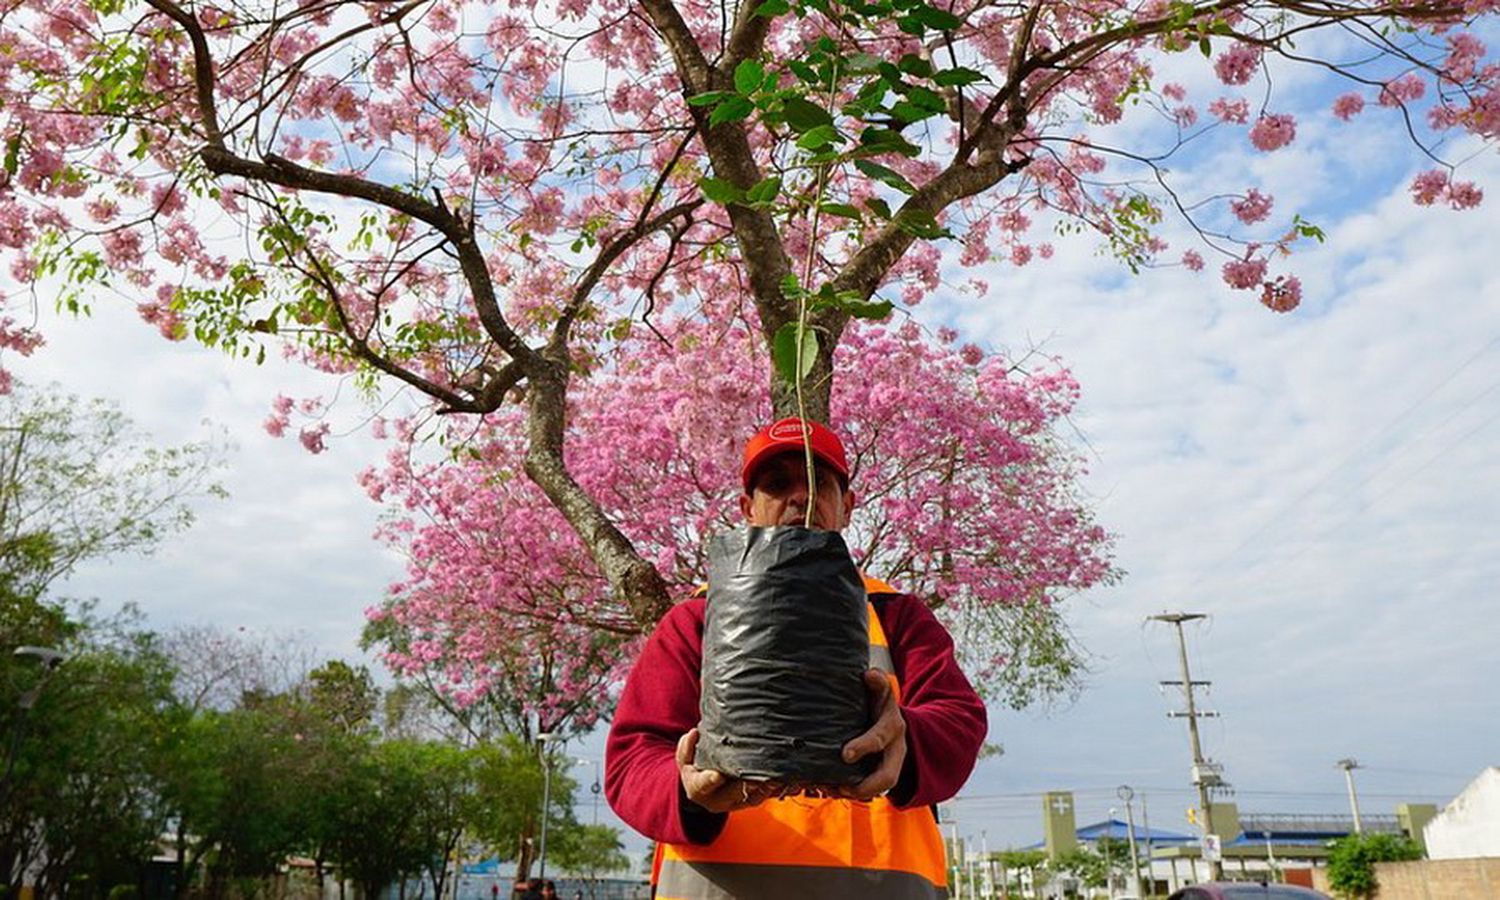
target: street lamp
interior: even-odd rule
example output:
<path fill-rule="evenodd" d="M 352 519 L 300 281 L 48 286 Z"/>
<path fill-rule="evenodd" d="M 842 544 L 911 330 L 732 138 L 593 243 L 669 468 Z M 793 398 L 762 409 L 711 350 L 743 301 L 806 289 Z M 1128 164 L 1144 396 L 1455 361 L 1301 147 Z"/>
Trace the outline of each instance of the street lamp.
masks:
<path fill-rule="evenodd" d="M 541 732 L 536 736 L 542 760 L 544 775 L 544 791 L 540 832 L 540 843 L 538 857 L 539 878 L 545 879 L 547 826 L 550 815 L 550 759 L 545 744 L 555 742 L 565 742 L 567 738 L 555 732 Z"/>
<path fill-rule="evenodd" d="M 593 825 L 598 826 L 598 808 L 599 798 L 602 788 L 600 780 L 600 765 L 598 759 L 580 756 L 575 756 L 572 761 L 574 765 L 592 765 L 594 770 L 594 780 L 590 787 L 592 795 L 593 811 Z M 597 885 L 597 874 L 591 862 L 590 870 L 589 893 L 591 898 L 595 896 Z"/>
<path fill-rule="evenodd" d="M 1344 758 L 1335 763 L 1336 768 L 1341 768 L 1344 772 L 1353 821 L 1353 829 L 1356 834 L 1361 833 L 1362 826 L 1356 791 L 1352 773 L 1354 769 L 1362 767 L 1354 758 Z"/>
<path fill-rule="evenodd" d="M 598 759 L 578 756 L 573 758 L 574 765 L 592 765 L 594 772 L 594 779 L 589 789 L 592 794 L 593 816 L 592 824 L 598 825 L 598 808 L 599 796 L 602 790 L 602 786 L 600 778 L 600 765 Z"/>
<path fill-rule="evenodd" d="M 9 786 L 20 740 L 29 711 L 33 708 L 42 689 L 58 666 L 66 659 L 65 654 L 53 648 L 24 645 L 15 648 L 12 655 L 18 659 L 31 658 L 37 660 L 43 667 L 43 674 L 32 687 L 22 693 L 18 701 L 19 714 L 13 728 L 4 772 L 0 779 L 0 801 L 8 801 Z"/>

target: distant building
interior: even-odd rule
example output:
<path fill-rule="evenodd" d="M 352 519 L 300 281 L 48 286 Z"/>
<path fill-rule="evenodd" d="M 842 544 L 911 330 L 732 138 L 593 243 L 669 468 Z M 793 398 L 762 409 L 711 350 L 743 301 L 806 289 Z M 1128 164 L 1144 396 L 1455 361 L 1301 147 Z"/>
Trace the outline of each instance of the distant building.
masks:
<path fill-rule="evenodd" d="M 1487 768 L 1426 825 L 1424 833 L 1428 857 L 1432 859 L 1469 859 L 1483 857 L 1500 857 L 1500 766 Z"/>
<path fill-rule="evenodd" d="M 1220 852 L 1227 878 L 1279 876 L 1294 883 L 1311 884 L 1311 868 L 1326 860 L 1331 842 L 1354 831 L 1353 816 L 1262 813 L 1239 813 L 1236 803 L 1222 801 L 1214 803 L 1209 831 L 1220 838 Z M 1207 878 L 1201 835 L 1147 829 L 1137 822 L 1134 834 L 1143 872 L 1153 890 L 1166 892 Z M 1079 845 L 1094 847 L 1101 838 L 1127 840 L 1130 826 L 1113 818 L 1080 827 L 1075 824 L 1072 793 L 1054 790 L 1043 795 L 1043 840 L 1031 845 L 1054 859 Z M 1425 825 L 1428 842 L 1432 840 L 1431 822 L 1435 823 L 1436 807 L 1429 804 L 1399 804 L 1395 815 L 1361 815 L 1363 832 L 1401 834 L 1422 842 Z M 1489 769 L 1487 787 L 1472 806 L 1483 809 L 1491 855 L 1500 855 L 1500 769 Z M 1484 830 L 1475 826 L 1468 831 Z"/>

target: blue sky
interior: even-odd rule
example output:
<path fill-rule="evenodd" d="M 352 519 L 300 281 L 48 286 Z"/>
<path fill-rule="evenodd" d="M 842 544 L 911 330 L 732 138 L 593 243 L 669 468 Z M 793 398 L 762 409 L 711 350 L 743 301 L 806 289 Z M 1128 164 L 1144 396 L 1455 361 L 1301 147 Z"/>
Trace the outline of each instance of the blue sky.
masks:
<path fill-rule="evenodd" d="M 1495 586 L 1500 580 L 1500 279 L 1493 258 L 1500 219 L 1500 160 L 1485 150 L 1465 170 L 1491 190 L 1488 203 L 1467 213 L 1413 207 L 1405 188 L 1422 161 L 1377 109 L 1350 125 L 1302 117 L 1297 143 L 1275 154 L 1256 153 L 1236 130 L 1175 162 L 1178 183 L 1211 191 L 1259 186 L 1277 195 L 1277 214 L 1300 208 L 1329 234 L 1327 245 L 1301 247 L 1289 264 L 1304 282 L 1304 307 L 1280 317 L 1218 281 L 1216 260 L 1201 275 L 1165 269 L 1130 277 L 1089 240 L 1058 240 L 1056 258 L 1021 268 L 994 266 L 987 298 L 934 298 L 914 312 L 927 325 L 950 324 L 988 349 L 1020 353 L 1034 347 L 1061 357 L 1081 379 L 1084 397 L 1072 421 L 1091 470 L 1084 483 L 1102 522 L 1116 534 L 1124 582 L 1071 600 L 1071 621 L 1093 667 L 1078 699 L 1049 709 L 992 711 L 991 738 L 1007 752 L 982 764 L 952 808 L 958 831 L 997 846 L 1029 843 L 1039 836 L 1041 791 L 1074 789 L 1080 824 L 1107 816 L 1119 784 L 1132 784 L 1157 828 L 1187 830 L 1188 754 L 1184 725 L 1165 716 L 1180 701 L 1157 692 L 1157 681 L 1177 677 L 1174 636 L 1145 617 L 1170 608 L 1209 614 L 1188 632 L 1195 677 L 1215 682 L 1206 703 L 1223 715 L 1204 726 L 1205 751 L 1223 763 L 1242 812 L 1344 811 L 1341 757 L 1356 756 L 1364 812 L 1389 813 L 1400 800 L 1445 802 L 1494 758 L 1500 739 L 1491 686 L 1500 682 L 1500 654 L 1493 652 Z M 166 344 L 123 303 L 98 303 L 93 321 L 66 321 L 41 311 L 49 346 L 13 367 L 22 379 L 112 399 L 163 443 L 206 435 L 204 419 L 228 428 L 237 442 L 225 478 L 232 499 L 202 505 L 199 525 L 152 557 L 89 565 L 63 589 L 71 594 L 138 603 L 157 626 L 202 622 L 268 633 L 296 632 L 324 653 L 355 658 L 362 613 L 400 573 L 400 560 L 369 538 L 379 512 L 352 479 L 382 451 L 359 432 L 360 409 L 342 407 L 329 452 L 315 457 L 260 430 L 274 394 L 334 394 L 337 382 L 273 360 L 259 369 L 186 344 Z M 1275 109 L 1309 112 L 1326 104 L 1328 86 L 1285 75 Z M 1196 100 L 1212 98 L 1201 56 L 1174 57 Z M 576 751 L 597 756 L 597 740 Z"/>

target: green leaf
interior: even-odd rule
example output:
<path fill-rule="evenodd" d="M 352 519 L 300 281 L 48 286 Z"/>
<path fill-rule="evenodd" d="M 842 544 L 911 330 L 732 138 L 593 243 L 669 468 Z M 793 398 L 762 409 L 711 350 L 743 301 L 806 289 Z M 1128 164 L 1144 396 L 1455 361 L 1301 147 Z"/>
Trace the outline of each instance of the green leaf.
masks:
<path fill-rule="evenodd" d="M 932 81 L 939 86 L 950 87 L 956 86 L 961 87 L 981 81 L 988 80 L 984 74 L 976 70 L 964 67 L 959 67 L 936 72 L 932 77 Z"/>
<path fill-rule="evenodd" d="M 892 105 L 890 113 L 893 117 L 907 124 L 918 122 L 938 114 L 938 111 L 927 109 L 917 104 L 903 99 Z"/>
<path fill-rule="evenodd" d="M 736 92 L 726 91 L 711 91 L 689 97 L 686 101 L 688 105 L 694 107 L 714 105 L 737 96 Z"/>
<path fill-rule="evenodd" d="M 731 95 L 730 99 L 726 100 L 715 107 L 710 115 L 709 126 L 713 127 L 726 122 L 742 120 L 748 117 L 754 108 L 752 102 L 747 98 L 737 95 Z"/>
<path fill-rule="evenodd" d="M 882 219 L 890 219 L 892 215 L 892 211 L 888 203 L 884 200 L 878 197 L 870 197 L 864 201 L 866 206 Z"/>
<path fill-rule="evenodd" d="M 929 213 L 924 210 L 908 208 L 900 211 L 895 218 L 897 226 L 908 233 L 923 239 L 934 239 L 952 236 L 951 232 L 939 225 L 935 218 Z"/>
<path fill-rule="evenodd" d="M 811 328 L 804 329 L 800 322 L 790 322 L 783 325 L 777 332 L 773 340 L 773 362 L 777 372 L 787 382 L 795 384 L 803 379 L 811 370 L 815 362 L 818 349 L 818 340 L 815 332 Z M 798 367 L 798 352 L 799 344 L 801 349 L 801 365 Z"/>
<path fill-rule="evenodd" d="M 1211 41 L 1206 37 L 1199 39 L 1198 46 L 1202 54 L 1207 58 L 1211 57 Z"/>
<path fill-rule="evenodd" d="M 899 70 L 920 78 L 928 77 L 933 71 L 931 63 L 919 55 L 909 53 L 902 56 L 897 64 Z"/>
<path fill-rule="evenodd" d="M 904 93 L 907 100 L 919 107 L 932 112 L 943 112 L 947 105 L 943 97 L 936 92 L 924 87 L 912 85 L 907 87 Z"/>
<path fill-rule="evenodd" d="M 862 215 L 858 209 L 850 205 L 841 203 L 822 203 L 818 208 L 824 213 L 845 218 L 858 220 L 862 219 Z"/>
<path fill-rule="evenodd" d="M 819 125 L 807 131 L 796 143 L 799 148 L 807 150 L 815 150 L 823 148 L 835 142 L 839 136 L 837 130 L 831 125 Z"/>
<path fill-rule="evenodd" d="M 734 74 L 734 83 L 737 91 L 741 94 L 748 95 L 754 93 L 762 84 L 765 74 L 764 66 L 758 60 L 746 59 L 736 66 Z"/>
<path fill-rule="evenodd" d="M 901 175 L 888 167 L 872 161 L 860 159 L 854 162 L 856 169 L 871 178 L 886 184 L 905 194 L 915 194 L 915 188 Z"/>
<path fill-rule="evenodd" d="M 900 31 L 907 34 L 917 37 L 921 37 L 925 35 L 926 31 L 926 26 L 922 23 L 920 19 L 913 14 L 908 14 L 902 16 L 897 19 L 897 24 Z"/>
<path fill-rule="evenodd" d="M 833 125 L 833 119 L 829 112 L 820 106 L 800 97 L 790 97 L 785 100 L 783 107 L 786 121 L 797 132 L 804 133 L 823 125 Z"/>
<path fill-rule="evenodd" d="M 871 74 L 878 71 L 881 62 L 881 58 L 868 53 L 856 52 L 845 57 L 843 67 L 847 73 L 856 75 Z"/>
<path fill-rule="evenodd" d="M 894 152 L 909 157 L 915 157 L 921 154 L 921 148 L 909 141 L 895 130 L 878 126 L 870 126 L 861 133 L 861 150 L 873 155 L 881 153 Z"/>
<path fill-rule="evenodd" d="M 748 190 L 745 195 L 747 200 L 753 203 L 762 203 L 774 201 L 779 194 L 783 180 L 779 177 L 773 176 L 762 180 Z"/>
<path fill-rule="evenodd" d="M 791 7 L 788 0 L 766 0 L 756 8 L 753 15 L 770 18 L 782 15 L 790 11 Z"/>
<path fill-rule="evenodd" d="M 944 31 L 952 31 L 958 29 L 963 23 L 962 19 L 950 12 L 923 4 L 914 9 L 912 15 L 924 25 L 935 30 Z"/>
<path fill-rule="evenodd" d="M 850 301 L 843 304 L 844 310 L 850 315 L 855 318 L 870 320 L 883 320 L 890 316 L 893 309 L 893 303 L 889 301 L 859 302 L 855 301 Z"/>
<path fill-rule="evenodd" d="M 6 141 L 4 159 L 4 169 L 7 174 L 13 176 L 17 173 L 19 165 L 19 153 L 21 141 L 20 134 L 13 135 Z"/>
<path fill-rule="evenodd" d="M 816 83 L 820 80 L 816 69 L 807 63 L 800 60 L 789 60 L 786 64 L 801 81 L 808 83 Z"/>
<path fill-rule="evenodd" d="M 703 193 L 710 201 L 723 205 L 743 202 L 746 198 L 746 193 L 726 180 L 709 177 L 699 178 L 699 186 Z"/>

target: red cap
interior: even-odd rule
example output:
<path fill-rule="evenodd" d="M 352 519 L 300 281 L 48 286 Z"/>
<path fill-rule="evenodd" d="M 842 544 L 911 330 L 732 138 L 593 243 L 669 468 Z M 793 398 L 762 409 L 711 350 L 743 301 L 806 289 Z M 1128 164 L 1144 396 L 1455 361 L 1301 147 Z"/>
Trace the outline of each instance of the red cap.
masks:
<path fill-rule="evenodd" d="M 759 430 L 745 445 L 742 468 L 742 483 L 746 492 L 750 491 L 752 479 L 759 467 L 772 457 L 791 451 L 802 452 L 804 432 L 810 432 L 809 439 L 814 456 L 834 469 L 848 483 L 850 473 L 844 447 L 838 436 L 824 425 L 790 416 Z"/>

